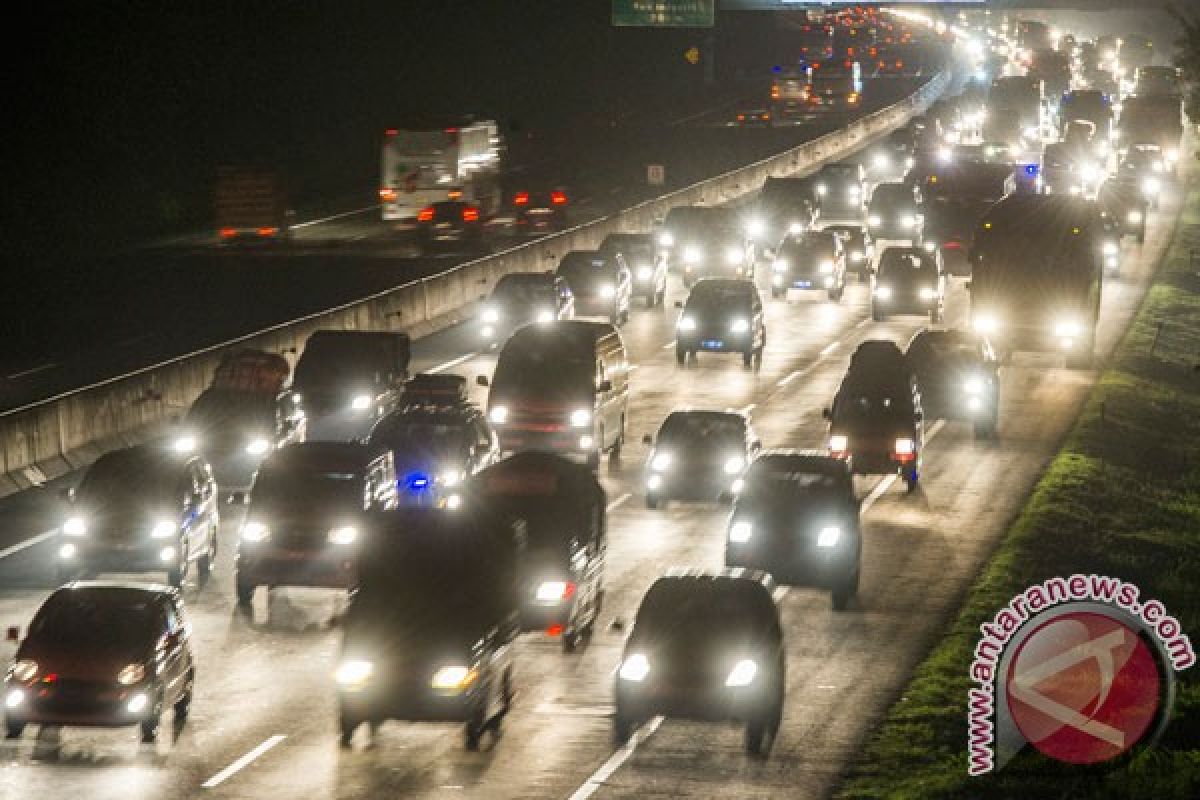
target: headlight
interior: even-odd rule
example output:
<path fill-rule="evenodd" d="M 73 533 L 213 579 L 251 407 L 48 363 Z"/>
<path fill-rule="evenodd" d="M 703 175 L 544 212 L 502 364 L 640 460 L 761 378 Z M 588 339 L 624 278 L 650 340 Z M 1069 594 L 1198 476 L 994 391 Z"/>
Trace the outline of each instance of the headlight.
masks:
<path fill-rule="evenodd" d="M 536 312 L 535 318 L 535 322 L 542 324 L 553 322 L 555 319 L 555 314 L 552 310 L 546 309 L 541 309 Z"/>
<path fill-rule="evenodd" d="M 445 691 L 462 691 L 469 687 L 478 677 L 478 672 L 465 666 L 443 666 L 434 672 L 430 682 L 432 688 Z"/>
<path fill-rule="evenodd" d="M 873 156 L 873 165 L 878 169 L 884 169 L 890 166 L 890 160 L 886 154 L 878 153 Z"/>
<path fill-rule="evenodd" d="M 787 260 L 780 258 L 775 260 L 773 263 L 773 271 L 779 273 L 786 272 L 790 266 Z"/>
<path fill-rule="evenodd" d="M 732 321 L 730 325 L 730 329 L 732 333 L 744 333 L 748 331 L 750 326 L 747 320 L 738 318 Z"/>
<path fill-rule="evenodd" d="M 689 264 L 696 264 L 703 260 L 703 250 L 696 246 L 690 245 L 685 247 L 683 253 L 683 260 Z"/>
<path fill-rule="evenodd" d="M 856 200 L 860 197 L 861 193 L 861 188 L 857 186 L 852 186 L 847 189 L 846 195 L 848 199 L 852 200 Z"/>
<path fill-rule="evenodd" d="M 25 692 L 19 689 L 11 689 L 5 696 L 4 704 L 6 708 L 15 708 L 21 705 L 25 699 Z"/>
<path fill-rule="evenodd" d="M 1023 137 L 1029 140 L 1034 140 L 1040 138 L 1040 129 L 1036 127 L 1028 127 L 1023 130 Z"/>
<path fill-rule="evenodd" d="M 916 224 L 916 218 L 911 215 L 905 215 L 901 217 L 900 222 L 901 226 L 905 228 L 913 228 Z"/>
<path fill-rule="evenodd" d="M 354 396 L 351 404 L 352 410 L 360 411 L 368 409 L 371 404 L 371 397 L 365 394 Z"/>
<path fill-rule="evenodd" d="M 918 293 L 920 300 L 934 300 L 937 294 L 934 288 L 928 287 L 922 287 Z"/>
<path fill-rule="evenodd" d="M 62 527 L 63 534 L 70 536 L 84 536 L 87 532 L 87 525 L 85 519 L 79 516 L 67 518 Z"/>
<path fill-rule="evenodd" d="M 815 188 L 816 192 L 818 196 L 826 196 L 828 189 L 824 184 L 818 184 Z"/>
<path fill-rule="evenodd" d="M 685 315 L 686 316 L 681 316 L 677 324 L 677 329 L 681 331 L 691 331 L 696 329 L 696 322 L 693 317 Z"/>
<path fill-rule="evenodd" d="M 672 456 L 668 453 L 656 453 L 651 460 L 651 469 L 657 471 L 666 471 L 670 466 L 672 462 Z"/>
<path fill-rule="evenodd" d="M 753 534 L 753 527 L 751 523 L 746 521 L 737 521 L 732 524 L 729 530 L 728 536 L 729 542 L 744 543 L 750 540 Z"/>
<path fill-rule="evenodd" d="M 1172 148 L 1166 151 L 1164 155 L 1164 159 L 1167 164 L 1172 164 L 1178 160 L 1179 154 L 1177 149 Z"/>
<path fill-rule="evenodd" d="M 348 545 L 354 543 L 358 536 L 358 532 L 356 528 L 352 526 L 342 526 L 330 530 L 327 535 L 327 538 L 330 543 L 338 545 Z"/>
<path fill-rule="evenodd" d="M 509 413 L 507 407 L 500 405 L 498 405 L 491 408 L 489 412 L 489 419 L 493 424 L 502 425 L 506 423 Z"/>
<path fill-rule="evenodd" d="M 15 662 L 10 669 L 10 673 L 13 679 L 22 682 L 26 682 L 32 680 L 38 673 L 38 662 L 28 659 L 24 659 Z"/>
<path fill-rule="evenodd" d="M 937 245 L 935 241 L 931 240 L 926 240 L 923 244 L 923 249 L 929 253 L 933 253 L 937 249 Z"/>
<path fill-rule="evenodd" d="M 891 288 L 887 286 L 879 286 L 874 291 L 874 296 L 882 300 L 886 300 L 890 298 L 892 294 Z"/>
<path fill-rule="evenodd" d="M 882 219 L 880 215 L 873 214 L 868 216 L 868 224 L 876 227 L 882 225 Z"/>
<path fill-rule="evenodd" d="M 856 263 L 864 260 L 865 256 L 863 252 L 859 251 L 855 251 L 851 253 L 851 260 Z"/>
<path fill-rule="evenodd" d="M 1157 178 L 1149 177 L 1142 182 L 1142 189 L 1145 194 L 1151 196 L 1157 195 L 1161 188 L 1161 183 Z"/>
<path fill-rule="evenodd" d="M 805 228 L 804 224 L 799 222 L 791 222 L 788 227 L 788 232 L 793 235 L 800 234 L 804 232 Z"/>
<path fill-rule="evenodd" d="M 267 452 L 269 448 L 269 442 L 264 438 L 259 437 L 251 440 L 245 447 L 245 452 L 250 455 L 261 455 Z"/>
<path fill-rule="evenodd" d="M 600 295 L 605 298 L 611 298 L 616 296 L 616 288 L 613 284 L 601 284 L 599 291 Z"/>
<path fill-rule="evenodd" d="M 500 314 L 498 310 L 489 308 L 483 310 L 481 317 L 484 322 L 491 323 L 499 322 Z"/>
<path fill-rule="evenodd" d="M 818 266 L 820 274 L 831 274 L 834 270 L 834 262 L 831 260 L 822 260 Z"/>
<path fill-rule="evenodd" d="M 937 154 L 938 160 L 942 163 L 950 163 L 953 159 L 953 151 L 948 148 L 940 148 Z"/>
<path fill-rule="evenodd" d="M 574 583 L 562 581 L 547 581 L 539 584 L 535 593 L 536 600 L 542 603 L 558 603 L 569 599 L 574 593 L 576 587 Z"/>
<path fill-rule="evenodd" d="M 668 232 L 661 232 L 658 237 L 658 244 L 662 247 L 671 247 L 674 243 L 674 237 Z"/>
<path fill-rule="evenodd" d="M 898 455 L 911 455 L 914 451 L 915 445 L 912 439 L 908 438 L 897 438 L 894 443 L 894 452 Z"/>
<path fill-rule="evenodd" d="M 985 334 L 995 333 L 999 328 L 999 322 L 995 317 L 988 315 L 979 315 L 974 318 L 972 323 L 975 330 L 980 333 Z"/>
<path fill-rule="evenodd" d="M 737 662 L 727 678 L 725 685 L 728 687 L 741 687 L 749 685 L 753 680 L 757 671 L 757 664 L 752 660 L 744 659 Z"/>
<path fill-rule="evenodd" d="M 752 218 L 746 222 L 745 228 L 748 235 L 753 236 L 760 236 L 765 232 L 766 228 L 764 221 L 758 218 Z"/>
<path fill-rule="evenodd" d="M 592 420 L 592 416 L 591 412 L 585 409 L 578 409 L 571 412 L 570 417 L 570 424 L 574 427 L 580 428 L 589 426 Z"/>
<path fill-rule="evenodd" d="M 723 466 L 724 472 L 729 475 L 739 474 L 745 467 L 746 463 L 743 457 L 734 455 L 726 459 Z"/>
<path fill-rule="evenodd" d="M 1102 244 L 1102 255 L 1109 256 L 1117 255 L 1119 252 L 1119 247 L 1115 242 L 1107 241 Z"/>
<path fill-rule="evenodd" d="M 174 522 L 167 520 L 159 520 L 151 527 L 151 538 L 165 538 L 173 536 L 178 531 L 178 526 Z"/>
<path fill-rule="evenodd" d="M 654 277 L 654 270 L 648 266 L 640 266 L 637 271 L 637 279 L 643 282 L 648 281 Z"/>
<path fill-rule="evenodd" d="M 619 670 L 619 677 L 623 680 L 634 682 L 639 682 L 644 681 L 650 670 L 650 666 L 646 657 L 642 654 L 632 654 L 625 659 L 622 663 Z"/>
<path fill-rule="evenodd" d="M 341 663 L 334 672 L 334 679 L 339 686 L 345 689 L 352 690 L 361 689 L 372 677 L 374 669 L 372 662 L 364 660 L 348 660 Z"/>
<path fill-rule="evenodd" d="M 829 443 L 829 449 L 833 452 L 845 452 L 848 447 L 848 437 L 845 435 L 836 434 L 830 436 Z"/>
<path fill-rule="evenodd" d="M 1078 336 L 1081 332 L 1081 327 L 1078 322 L 1070 320 L 1064 320 L 1055 324 L 1054 332 L 1056 337 L 1063 338 L 1073 338 Z"/>
<path fill-rule="evenodd" d="M 438 481 L 442 486 L 449 487 L 453 487 L 459 484 L 464 479 L 464 471 L 456 469 L 448 469 L 442 471 L 438 476 Z"/>
<path fill-rule="evenodd" d="M 1134 210 L 1127 213 L 1127 222 L 1131 224 L 1138 224 L 1143 220 L 1143 215 L 1141 211 Z"/>
<path fill-rule="evenodd" d="M 983 391 L 985 383 L 980 377 L 974 376 L 965 379 L 963 387 L 965 392 L 969 394 L 979 394 Z"/>
<path fill-rule="evenodd" d="M 818 534 L 817 541 L 818 547 L 828 548 L 836 546 L 840 539 L 841 533 L 840 528 L 833 526 L 822 527 Z"/>
<path fill-rule="evenodd" d="M 249 521 L 242 526 L 241 535 L 242 540 L 250 542 L 261 542 L 267 540 L 270 534 L 269 527 L 260 522 L 254 521 Z"/>
<path fill-rule="evenodd" d="M 189 434 L 178 437 L 172 445 L 176 452 L 183 453 L 189 453 L 195 451 L 197 444 L 197 440 L 195 436 Z"/>
<path fill-rule="evenodd" d="M 744 251 L 736 247 L 731 247 L 726 249 L 725 254 L 726 262 L 731 265 L 737 265 L 742 263 L 744 259 Z"/>
<path fill-rule="evenodd" d="M 130 664 L 118 671 L 117 680 L 119 684 L 127 686 L 136 684 L 142 681 L 145 676 L 145 668 L 143 664 Z"/>
<path fill-rule="evenodd" d="M 1163 172 L 1165 169 L 1165 163 L 1161 160 L 1155 160 L 1152 164 L 1152 170 L 1155 172 Z"/>

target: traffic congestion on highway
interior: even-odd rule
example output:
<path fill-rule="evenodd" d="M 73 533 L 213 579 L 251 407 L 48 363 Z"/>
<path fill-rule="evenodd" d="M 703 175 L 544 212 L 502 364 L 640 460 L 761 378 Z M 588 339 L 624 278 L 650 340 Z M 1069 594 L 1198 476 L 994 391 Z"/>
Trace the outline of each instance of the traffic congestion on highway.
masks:
<path fill-rule="evenodd" d="M 0 620 L 9 626 L 4 696 L 5 796 L 474 797 L 824 796 L 974 574 L 1073 417 L 1095 365 L 1119 337 L 1157 261 L 1178 206 L 1185 132 L 1179 73 L 1145 55 L 999 13 L 967 12 L 937 22 L 905 12 L 853 9 L 810 14 L 791 63 L 769 78 L 760 103 L 737 110 L 730 127 L 772 127 L 819 116 L 848 122 L 872 82 L 947 74 L 948 91 L 899 126 L 807 172 L 773 178 L 729 203 L 673 208 L 655 223 L 502 276 L 466 321 L 426 336 L 403 330 L 317 330 L 295 354 L 232 347 L 192 405 L 152 438 L 110 449 L 53 485 L 0 503 L 3 524 L 40 534 L 0 551 Z M 492 169 L 501 152 L 493 122 L 384 135 L 378 225 L 409 238 L 422 253 L 469 255 L 570 229 L 574 199 L 558 185 L 513 186 Z M 238 206 L 218 228 L 220 240 L 274 238 L 287 232 Z"/>

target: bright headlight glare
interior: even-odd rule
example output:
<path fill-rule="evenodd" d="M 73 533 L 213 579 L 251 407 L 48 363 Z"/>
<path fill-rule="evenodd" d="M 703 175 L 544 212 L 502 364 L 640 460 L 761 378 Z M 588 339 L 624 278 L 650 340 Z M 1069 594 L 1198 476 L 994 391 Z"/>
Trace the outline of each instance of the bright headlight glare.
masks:
<path fill-rule="evenodd" d="M 818 547 L 833 547 L 837 545 L 840 539 L 841 533 L 840 528 L 833 526 L 825 526 L 818 532 L 817 543 Z"/>
<path fill-rule="evenodd" d="M 915 226 L 916 222 L 916 218 L 911 215 L 903 215 L 900 220 L 901 226 L 905 228 L 911 228 Z"/>
<path fill-rule="evenodd" d="M 787 271 L 789 264 L 787 260 L 780 257 L 773 262 L 773 271 L 781 273 Z"/>
<path fill-rule="evenodd" d="M 483 310 L 481 317 L 484 322 L 493 323 L 498 322 L 500 317 L 499 310 L 488 308 Z"/>
<path fill-rule="evenodd" d="M 22 659 L 14 663 L 10 671 L 12 678 L 18 681 L 25 682 L 32 680 L 38 673 L 38 662 L 28 659 Z"/>
<path fill-rule="evenodd" d="M 62 531 L 65 535 L 72 536 L 84 536 L 87 532 L 87 525 L 85 519 L 79 516 L 74 516 L 67 519 L 63 525 Z"/>
<path fill-rule="evenodd" d="M 658 237 L 658 244 L 663 247 L 671 247 L 674 243 L 674 237 L 668 232 L 661 232 Z"/>
<path fill-rule="evenodd" d="M 677 324 L 678 330 L 685 331 L 691 331 L 696 329 L 696 322 L 693 317 L 686 315 L 685 316 L 681 316 Z"/>
<path fill-rule="evenodd" d="M 556 603 L 569 598 L 574 589 L 574 584 L 564 581 L 546 581 L 539 584 L 535 592 L 535 597 L 539 602 L 548 603 Z"/>
<path fill-rule="evenodd" d="M 873 156 L 873 165 L 877 168 L 881 169 L 886 168 L 890 165 L 890 160 L 886 154 L 878 153 Z"/>
<path fill-rule="evenodd" d="M 647 659 L 643 654 L 636 653 L 627 657 L 622 663 L 619 670 L 619 677 L 623 680 L 633 682 L 642 682 L 647 676 L 650 670 L 650 666 Z"/>
<path fill-rule="evenodd" d="M 737 543 L 744 543 L 750 540 L 753 534 L 753 527 L 750 522 L 742 520 L 733 523 L 729 530 L 728 537 L 729 541 Z"/>
<path fill-rule="evenodd" d="M 1143 180 L 1142 187 L 1144 192 L 1149 195 L 1155 195 L 1161 190 L 1161 182 L 1156 178 L 1150 177 Z"/>
<path fill-rule="evenodd" d="M 128 686 L 136 684 L 142 681 L 145 676 L 145 668 L 143 664 L 132 663 L 122 668 L 118 673 L 117 680 L 119 684 Z"/>
<path fill-rule="evenodd" d="M 509 413 L 506 406 L 498 405 L 491 408 L 489 412 L 489 419 L 493 424 L 502 425 L 506 423 Z"/>
<path fill-rule="evenodd" d="M 819 196 L 823 196 L 827 194 L 828 188 L 823 184 L 818 184 L 815 188 L 816 192 Z"/>
<path fill-rule="evenodd" d="M 1057 322 L 1054 329 L 1056 337 L 1063 338 L 1073 338 L 1078 336 L 1081 332 L 1081 327 L 1078 322 L 1071 320 L 1065 320 Z"/>
<path fill-rule="evenodd" d="M 1102 248 L 1102 253 L 1105 255 L 1116 255 L 1119 251 L 1119 246 L 1114 242 L 1108 241 L 1103 243 Z"/>
<path fill-rule="evenodd" d="M 791 222 L 788 227 L 788 232 L 793 235 L 800 234 L 804 232 L 805 228 L 804 224 L 799 222 Z"/>
<path fill-rule="evenodd" d="M 371 661 L 361 660 L 348 660 L 341 663 L 334 672 L 334 679 L 339 686 L 346 689 L 358 689 L 365 685 L 373 675 L 374 667 Z"/>
<path fill-rule="evenodd" d="M 749 324 L 748 320 L 739 318 L 734 320 L 730 323 L 730 329 L 732 333 L 746 333 L 749 329 Z"/>
<path fill-rule="evenodd" d="M 926 252 L 930 253 L 934 252 L 937 248 L 936 241 L 928 240 L 923 243 L 923 248 Z"/>
<path fill-rule="evenodd" d="M 440 690 L 462 690 L 470 686 L 478 676 L 478 672 L 465 666 L 456 665 L 440 667 L 432 676 L 430 684 L 432 688 Z"/>
<path fill-rule="evenodd" d="M 753 660 L 747 659 L 743 659 L 736 663 L 726 680 L 725 685 L 728 687 L 741 687 L 749 685 L 754 680 L 757 670 L 757 665 Z"/>
<path fill-rule="evenodd" d="M 159 520 L 151 527 L 151 538 L 165 538 L 170 537 L 176 533 L 178 529 L 176 523 L 168 520 Z"/>
<path fill-rule="evenodd" d="M 445 487 L 453 487 L 459 484 L 464 479 L 464 471 L 456 469 L 447 469 L 438 474 L 438 482 Z"/>
<path fill-rule="evenodd" d="M 10 689 L 5 696 L 5 708 L 16 708 L 23 704 L 25 697 L 24 691 L 17 689 Z"/>
<path fill-rule="evenodd" d="M 1127 221 L 1132 224 L 1137 224 L 1141 222 L 1143 217 L 1142 212 L 1135 210 L 1127 213 Z"/>
<path fill-rule="evenodd" d="M 670 466 L 672 462 L 672 456 L 668 453 L 656 453 L 651 460 L 651 468 L 656 471 L 666 471 Z"/>
<path fill-rule="evenodd" d="M 848 445 L 848 437 L 840 434 L 835 434 L 830 436 L 829 443 L 829 449 L 834 452 L 846 452 Z"/>
<path fill-rule="evenodd" d="M 349 545 L 356 541 L 358 536 L 358 532 L 356 528 L 352 526 L 340 526 L 330 530 L 327 535 L 328 541 L 333 544 L 340 545 Z"/>
<path fill-rule="evenodd" d="M 998 321 L 995 317 L 988 315 L 981 315 L 975 317 L 972 324 L 975 330 L 980 333 L 987 334 L 993 333 L 997 331 L 999 327 Z"/>
<path fill-rule="evenodd" d="M 723 465 L 723 469 L 726 474 L 731 475 L 739 474 L 745 467 L 746 463 L 743 457 L 735 455 L 727 458 Z"/>
<path fill-rule="evenodd" d="M 685 247 L 683 253 L 683 260 L 687 263 L 692 264 L 699 263 L 703 258 L 703 252 L 701 248 L 690 244 L 689 246 Z"/>
<path fill-rule="evenodd" d="M 371 397 L 365 394 L 361 394 L 354 397 L 351 404 L 352 410 L 360 411 L 368 409 L 371 404 Z"/>
<path fill-rule="evenodd" d="M 880 215 L 873 214 L 868 216 L 868 224 L 872 226 L 878 226 L 882 224 L 882 219 Z"/>
<path fill-rule="evenodd" d="M 759 218 L 751 218 L 746 223 L 746 232 L 751 236 L 758 236 L 764 234 L 766 227 L 764 221 Z"/>
<path fill-rule="evenodd" d="M 726 248 L 725 257 L 728 264 L 733 265 L 741 264 L 745 255 L 741 249 L 734 247 Z"/>
<path fill-rule="evenodd" d="M 831 260 L 824 260 L 819 263 L 819 271 L 823 274 L 831 274 L 834 270 L 834 262 Z"/>
<path fill-rule="evenodd" d="M 267 452 L 269 448 L 269 442 L 264 438 L 260 437 L 252 440 L 246 445 L 245 450 L 248 455 L 261 455 Z"/>
<path fill-rule="evenodd" d="M 650 280 L 654 274 L 653 268 L 646 266 L 640 266 L 637 271 L 637 279 L 644 282 Z"/>
<path fill-rule="evenodd" d="M 554 321 L 555 317 L 554 312 L 548 309 L 540 309 L 535 316 L 535 321 L 540 324 L 546 324 Z"/>
<path fill-rule="evenodd" d="M 605 298 L 611 298 L 616 296 L 616 287 L 612 284 L 607 283 L 600 286 L 600 295 Z"/>
<path fill-rule="evenodd" d="M 173 446 L 176 452 L 183 453 L 189 453 L 194 451 L 197 446 L 197 440 L 195 436 L 191 435 L 184 435 L 179 437 L 174 441 Z"/>
<path fill-rule="evenodd" d="M 268 526 L 258 521 L 248 521 L 241 528 L 241 536 L 242 540 L 250 542 L 259 542 L 267 540 L 270 534 Z"/>
<path fill-rule="evenodd" d="M 913 440 L 909 438 L 897 438 L 894 443 L 894 452 L 899 455 L 909 455 L 913 453 L 915 446 Z"/>
<path fill-rule="evenodd" d="M 878 299 L 884 300 L 889 299 L 892 294 L 891 288 L 887 286 L 880 286 L 875 289 L 874 294 Z"/>
<path fill-rule="evenodd" d="M 574 427 L 580 428 L 590 426 L 592 419 L 591 412 L 585 409 L 578 409 L 571 412 L 570 417 L 570 424 Z"/>
<path fill-rule="evenodd" d="M 984 388 L 984 381 L 978 377 L 974 376 L 967 378 L 964 382 L 964 391 L 969 394 L 978 394 L 982 392 Z"/>
<path fill-rule="evenodd" d="M 932 287 L 922 287 L 919 291 L 919 298 L 923 300 L 931 300 L 935 298 L 937 293 Z"/>

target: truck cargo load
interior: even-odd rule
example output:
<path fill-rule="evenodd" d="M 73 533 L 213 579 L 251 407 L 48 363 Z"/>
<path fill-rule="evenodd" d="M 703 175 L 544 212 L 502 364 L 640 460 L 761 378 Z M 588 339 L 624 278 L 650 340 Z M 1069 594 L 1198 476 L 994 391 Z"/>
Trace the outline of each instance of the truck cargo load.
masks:
<path fill-rule="evenodd" d="M 493 217 L 499 209 L 501 201 L 500 177 L 503 144 L 497 123 L 491 121 L 476 121 L 468 124 L 430 129 L 387 129 L 382 145 L 380 194 L 382 218 L 386 222 L 415 223 L 421 210 L 446 200 L 460 200 L 478 209 L 484 220 Z"/>
<path fill-rule="evenodd" d="M 281 177 L 273 170 L 233 166 L 223 166 L 218 168 L 214 189 L 215 223 L 219 238 L 223 243 L 240 240 L 282 240 L 289 236 L 289 211 Z"/>

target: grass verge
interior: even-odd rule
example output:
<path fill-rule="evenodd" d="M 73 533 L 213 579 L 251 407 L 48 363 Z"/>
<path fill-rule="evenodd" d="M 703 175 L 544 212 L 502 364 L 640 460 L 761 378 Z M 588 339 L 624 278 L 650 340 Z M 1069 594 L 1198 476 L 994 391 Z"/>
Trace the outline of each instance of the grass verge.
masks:
<path fill-rule="evenodd" d="M 1200 798 L 1200 666 L 1179 673 L 1172 719 L 1158 745 L 1100 765 L 1075 768 L 1042 756 L 1028 747 L 1002 770 L 975 779 L 967 775 L 967 713 L 968 671 L 981 623 L 990 620 L 1019 590 L 1052 576 L 1093 573 L 1118 577 L 1141 587 L 1143 599 L 1157 597 L 1179 620 L 1195 646 L 1200 646 L 1200 370 L 1200 267 L 1190 263 L 1190 250 L 1200 247 L 1200 188 L 1190 193 L 1165 261 L 1110 364 L 1098 380 L 1076 424 L 1025 507 L 967 595 L 964 607 L 889 712 L 837 794 L 838 798 L 1124 798 Z"/>

